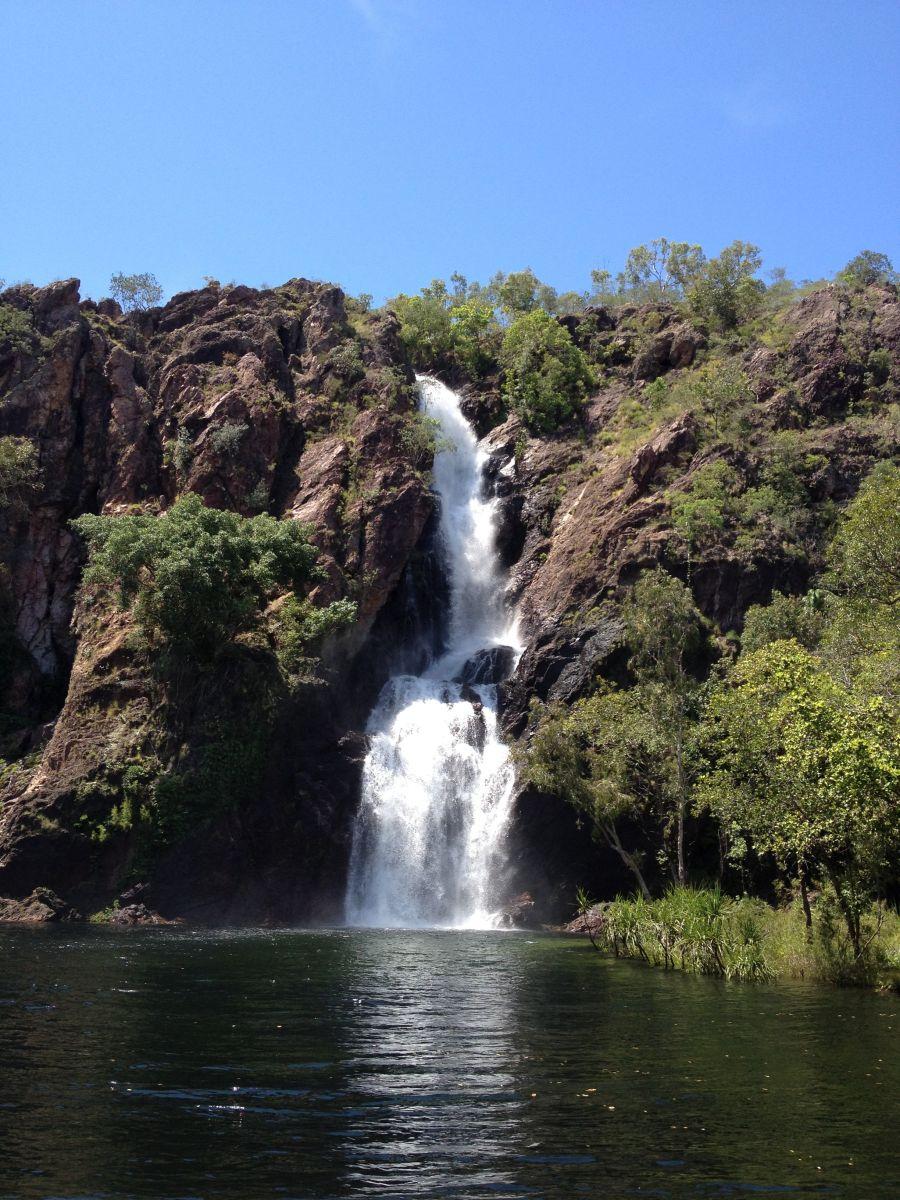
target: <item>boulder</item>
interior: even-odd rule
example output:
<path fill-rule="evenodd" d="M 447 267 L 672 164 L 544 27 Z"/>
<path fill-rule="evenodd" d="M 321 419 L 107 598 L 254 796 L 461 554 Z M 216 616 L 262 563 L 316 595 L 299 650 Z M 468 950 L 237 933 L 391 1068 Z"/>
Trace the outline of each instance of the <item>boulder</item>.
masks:
<path fill-rule="evenodd" d="M 700 332 L 688 324 L 680 324 L 665 329 L 653 336 L 647 346 L 636 356 L 633 366 L 634 379 L 651 381 L 670 370 L 690 366 L 693 362 L 699 349 L 706 345 L 706 340 Z"/>
<path fill-rule="evenodd" d="M 524 892 L 511 899 L 501 910 L 499 916 L 499 924 L 501 928 L 533 929 L 540 928 L 540 922 L 537 918 L 535 900 L 529 892 Z"/>
<path fill-rule="evenodd" d="M 176 920 L 168 920 L 142 903 L 136 903 L 113 911 L 109 916 L 108 923 L 120 927 L 132 927 L 140 925 L 165 926 L 172 926 L 182 923 Z"/>
<path fill-rule="evenodd" d="M 0 922 L 42 923 L 65 920 L 76 920 L 80 915 L 61 899 L 50 888 L 37 887 L 27 898 L 21 899 L 0 898 Z"/>
<path fill-rule="evenodd" d="M 459 673 L 455 676 L 454 681 L 470 685 L 495 685 L 504 681 L 511 673 L 515 664 L 516 652 L 513 647 L 502 645 L 481 650 L 466 661 Z"/>

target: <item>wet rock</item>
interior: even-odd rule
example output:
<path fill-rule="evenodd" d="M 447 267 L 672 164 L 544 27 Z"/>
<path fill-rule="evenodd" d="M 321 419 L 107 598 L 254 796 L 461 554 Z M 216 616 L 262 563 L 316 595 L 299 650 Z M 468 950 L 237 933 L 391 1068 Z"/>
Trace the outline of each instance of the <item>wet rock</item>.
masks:
<path fill-rule="evenodd" d="M 601 675 L 613 679 L 620 678 L 624 670 L 626 656 L 623 624 L 618 618 L 607 618 L 577 631 L 569 631 L 550 624 L 528 645 L 520 661 L 514 678 L 502 687 L 504 724 L 511 733 L 518 734 L 524 729 L 531 699 L 536 697 L 546 702 L 571 703 L 592 689 Z"/>
<path fill-rule="evenodd" d="M 23 900 L 0 898 L 0 922 L 42 923 L 58 921 L 79 919 L 79 914 L 49 888 L 39 887 Z"/>
<path fill-rule="evenodd" d="M 173 926 L 182 923 L 181 921 L 166 919 L 142 903 L 135 903 L 115 910 L 109 914 L 108 923 L 115 926 L 125 927 L 144 926 Z"/>
<path fill-rule="evenodd" d="M 515 662 L 516 651 L 513 647 L 502 645 L 479 651 L 467 661 L 453 681 L 471 685 L 495 685 L 500 683 L 510 675 Z"/>
<path fill-rule="evenodd" d="M 498 918 L 498 923 L 501 928 L 531 929 L 540 928 L 541 922 L 538 920 L 535 901 L 530 892 L 523 892 L 508 902 L 500 911 Z"/>

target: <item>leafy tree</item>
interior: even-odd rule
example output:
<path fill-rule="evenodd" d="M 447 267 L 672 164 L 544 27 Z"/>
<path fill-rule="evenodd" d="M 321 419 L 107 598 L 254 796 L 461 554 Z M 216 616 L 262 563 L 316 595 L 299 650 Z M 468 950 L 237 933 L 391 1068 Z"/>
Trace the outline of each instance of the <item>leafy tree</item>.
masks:
<path fill-rule="evenodd" d="M 5 436 L 0 438 L 0 509 L 7 507 L 16 499 L 23 490 L 35 484 L 38 478 L 38 458 L 36 446 L 29 438 Z"/>
<path fill-rule="evenodd" d="M 453 337 L 450 296 L 443 280 L 434 280 L 430 286 L 422 289 L 418 296 L 399 295 L 388 303 L 401 322 L 400 336 L 409 351 L 415 366 L 422 368 L 428 368 L 447 360 L 453 346 Z"/>
<path fill-rule="evenodd" d="M 497 347 L 496 328 L 492 306 L 486 302 L 475 300 L 465 300 L 452 307 L 450 318 L 455 351 L 463 367 L 474 377 L 482 376 L 496 358 Z"/>
<path fill-rule="evenodd" d="M 559 315 L 580 315 L 585 306 L 592 302 L 591 294 L 587 292 L 568 291 L 558 294 L 555 312 Z"/>
<path fill-rule="evenodd" d="M 686 289 L 699 277 L 706 261 L 705 254 L 700 246 L 681 242 L 671 243 L 665 238 L 659 238 L 649 243 L 634 248 L 629 252 L 623 271 L 618 277 L 620 293 L 636 293 L 636 298 L 657 299 L 676 299 L 681 297 Z"/>
<path fill-rule="evenodd" d="M 829 552 L 832 585 L 842 594 L 897 610 L 900 605 L 900 468 L 890 462 L 878 465 L 866 479 L 852 503 L 847 508 Z"/>
<path fill-rule="evenodd" d="M 124 312 L 144 311 L 158 305 L 163 297 L 163 289 L 154 275 L 146 272 L 127 275 L 122 273 L 115 273 L 110 280 L 110 294 L 120 305 Z"/>
<path fill-rule="evenodd" d="M 559 795 L 590 820 L 593 835 L 614 850 L 634 877 L 643 896 L 649 900 L 650 894 L 637 854 L 623 846 L 620 831 L 621 821 L 642 811 L 654 794 L 647 762 L 652 756 L 652 734 L 633 693 L 606 691 L 577 702 L 569 711 L 557 706 L 546 711 L 529 746 L 526 768 L 528 781 L 550 794 Z"/>
<path fill-rule="evenodd" d="M 766 297 L 767 306 L 773 310 L 777 310 L 793 298 L 798 285 L 788 277 L 786 269 L 782 267 L 776 267 L 767 272 L 770 281 L 766 291 Z"/>
<path fill-rule="evenodd" d="M 541 308 L 536 308 L 515 320 L 505 334 L 500 353 L 500 360 L 506 374 L 504 390 L 511 407 L 521 415 L 530 430 L 549 434 L 571 418 L 580 407 L 588 390 L 595 382 L 585 355 L 575 345 L 567 329 Z"/>
<path fill-rule="evenodd" d="M 557 305 L 557 294 L 555 289 L 541 282 L 530 267 L 524 270 L 506 275 L 499 273 L 493 278 L 491 285 L 495 295 L 497 305 L 502 313 L 510 320 L 542 308 L 547 313 L 555 313 Z"/>
<path fill-rule="evenodd" d="M 896 282 L 897 274 L 889 257 L 882 253 L 869 250 L 863 250 L 847 263 L 837 277 L 840 281 L 854 288 L 861 289 L 876 283 Z"/>
<path fill-rule="evenodd" d="M 704 620 L 696 608 L 688 587 L 661 569 L 643 573 L 635 584 L 623 608 L 623 613 L 628 641 L 634 652 L 629 665 L 638 680 L 644 711 L 660 739 L 667 768 L 665 798 L 675 826 L 677 874 L 679 883 L 686 883 L 685 817 L 691 796 L 691 773 L 688 761 L 692 722 L 696 713 L 700 687 L 694 672 L 706 649 L 707 637 Z"/>
<path fill-rule="evenodd" d="M 718 257 L 709 260 L 687 290 L 687 300 L 694 316 L 710 327 L 726 331 L 750 320 L 760 309 L 765 292 L 765 285 L 755 277 L 762 264 L 762 256 L 758 247 L 741 241 L 735 241 L 723 250 Z"/>
<path fill-rule="evenodd" d="M 150 638 L 160 638 L 172 649 L 200 659 L 210 659 L 221 646 L 257 621 L 269 597 L 278 588 L 298 589 L 315 575 L 316 550 L 309 541 L 307 527 L 291 520 L 279 521 L 265 513 L 251 518 L 205 506 L 199 497 L 190 493 L 180 498 L 166 513 L 157 517 L 146 513 L 118 516 L 84 515 L 71 524 L 87 543 L 91 554 L 82 582 L 103 589 L 115 588 L 119 606 L 132 609 L 139 625 Z"/>
<path fill-rule="evenodd" d="M 0 304 L 0 360 L 12 354 L 31 354 L 39 342 L 39 338 L 35 329 L 31 313 L 7 304 Z"/>
<path fill-rule="evenodd" d="M 829 569 L 824 582 L 836 598 L 830 609 L 830 623 L 824 639 L 823 652 L 831 667 L 843 681 L 895 700 L 900 696 L 900 537 L 900 467 L 883 462 L 873 469 L 844 513 L 828 553 Z"/>
<path fill-rule="evenodd" d="M 784 868 L 828 879 L 833 885 L 857 958 L 862 952 L 861 917 L 898 846 L 897 806 L 900 801 L 900 740 L 897 712 L 880 697 L 861 699 L 837 683 L 818 660 L 795 641 L 779 641 L 743 656 L 712 696 L 707 713 L 714 766 L 704 775 L 700 792 L 723 824 L 749 833 L 758 852 L 771 853 Z"/>
<path fill-rule="evenodd" d="M 802 596 L 789 596 L 776 591 L 768 605 L 755 605 L 748 608 L 741 637 L 741 646 L 744 653 L 750 653 L 774 642 L 792 640 L 811 652 L 820 645 L 827 626 L 828 616 L 827 596 L 821 590 L 815 589 Z"/>
<path fill-rule="evenodd" d="M 618 298 L 611 272 L 604 269 L 592 269 L 591 274 L 592 290 L 588 298 L 588 303 L 598 305 L 607 305 L 615 302 Z"/>

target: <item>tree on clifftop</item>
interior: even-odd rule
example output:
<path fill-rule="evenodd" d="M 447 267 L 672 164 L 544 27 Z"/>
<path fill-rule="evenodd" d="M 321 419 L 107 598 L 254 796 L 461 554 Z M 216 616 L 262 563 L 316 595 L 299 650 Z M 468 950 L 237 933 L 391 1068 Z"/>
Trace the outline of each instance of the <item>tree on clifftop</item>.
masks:
<path fill-rule="evenodd" d="M 573 342 L 568 330 L 544 310 L 537 308 L 515 319 L 506 332 L 501 349 L 500 360 L 506 375 L 504 390 L 509 403 L 533 432 L 551 433 L 572 417 L 580 407 L 588 390 L 594 383 L 593 373 L 583 353 Z"/>
<path fill-rule="evenodd" d="M 110 278 L 110 294 L 120 305 L 124 312 L 144 311 L 159 304 L 163 297 L 163 289 L 154 275 L 150 273 L 127 274 L 117 273 Z"/>

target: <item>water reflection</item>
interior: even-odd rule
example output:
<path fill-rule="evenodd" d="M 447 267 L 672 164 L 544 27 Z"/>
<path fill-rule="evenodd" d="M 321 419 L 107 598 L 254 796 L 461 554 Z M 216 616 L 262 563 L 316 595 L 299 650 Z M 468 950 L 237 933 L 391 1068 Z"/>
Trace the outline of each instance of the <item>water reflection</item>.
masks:
<path fill-rule="evenodd" d="M 522 1139 L 519 1124 L 523 1104 L 512 1068 L 517 1033 L 514 1018 L 521 975 L 501 938 L 472 933 L 416 934 L 394 932 L 358 942 L 349 979 L 358 1015 L 349 1032 L 346 1067 L 353 1107 L 348 1113 L 350 1138 L 345 1148 L 347 1194 L 450 1195 L 464 1186 L 467 1194 L 514 1195 L 516 1182 L 511 1149 Z"/>
<path fill-rule="evenodd" d="M 763 1193 L 891 1200 L 900 1194 L 900 1171 L 895 1145 L 900 1087 L 897 998 L 797 985 L 754 988 L 602 961 L 580 942 L 552 937 L 482 933 L 366 932 L 230 934 L 54 930 L 0 930 L 0 1200 L 210 1200 L 485 1197 L 749 1197 Z"/>

